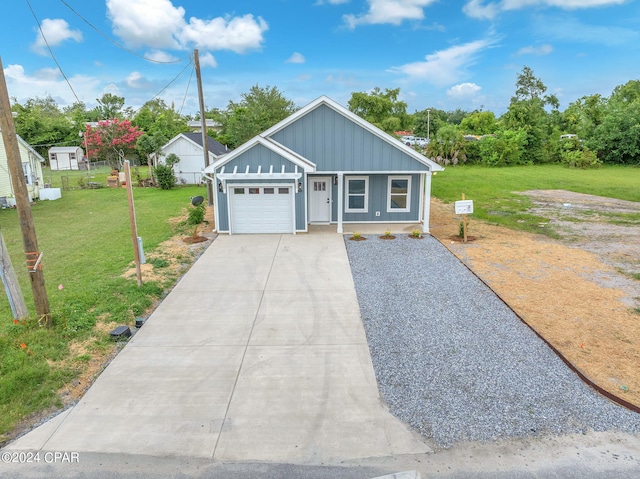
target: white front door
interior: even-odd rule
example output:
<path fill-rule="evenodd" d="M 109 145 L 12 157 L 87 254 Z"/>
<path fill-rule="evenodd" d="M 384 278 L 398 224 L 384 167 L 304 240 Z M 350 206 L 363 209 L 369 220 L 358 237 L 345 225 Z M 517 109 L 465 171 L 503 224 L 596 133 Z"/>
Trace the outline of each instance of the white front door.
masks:
<path fill-rule="evenodd" d="M 309 223 L 329 223 L 331 219 L 331 177 L 310 177 L 308 180 L 309 204 Z"/>

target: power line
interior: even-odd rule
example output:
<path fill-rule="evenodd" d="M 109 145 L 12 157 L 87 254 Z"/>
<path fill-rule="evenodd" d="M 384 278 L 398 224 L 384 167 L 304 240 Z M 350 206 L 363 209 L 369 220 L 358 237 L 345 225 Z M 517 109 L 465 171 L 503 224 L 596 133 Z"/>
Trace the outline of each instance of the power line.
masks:
<path fill-rule="evenodd" d="M 169 64 L 180 63 L 190 58 L 190 56 L 184 57 L 180 59 L 171 61 L 162 61 L 149 58 L 143 55 L 139 54 L 117 42 L 104 33 L 96 27 L 79 13 L 64 0 L 60 0 L 60 1 L 91 28 L 110 42 L 119 48 L 135 56 L 143 59 L 149 62 L 157 63 L 162 64 Z"/>
<path fill-rule="evenodd" d="M 194 71 L 195 71 L 195 65 L 192 69 L 186 89 L 182 104 L 178 112 L 181 115 L 184 107 L 189 90 Z"/>
<path fill-rule="evenodd" d="M 41 24 L 32 7 L 29 0 L 25 0 L 38 26 L 40 32 L 50 54 L 56 65 L 63 76 L 65 80 L 72 92 L 74 96 L 79 104 L 81 102 L 66 75 L 62 69 L 55 56 L 46 38 L 42 29 Z"/>
<path fill-rule="evenodd" d="M 170 82 L 148 101 L 151 101 L 158 97 L 163 92 L 176 80 L 180 77 L 189 66 L 193 64 L 192 63 L 191 60 Z"/>

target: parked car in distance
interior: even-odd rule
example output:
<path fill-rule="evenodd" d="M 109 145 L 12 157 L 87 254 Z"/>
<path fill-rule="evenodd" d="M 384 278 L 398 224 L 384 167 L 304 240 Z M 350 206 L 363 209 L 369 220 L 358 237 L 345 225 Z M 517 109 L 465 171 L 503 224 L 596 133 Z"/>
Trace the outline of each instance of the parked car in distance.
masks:
<path fill-rule="evenodd" d="M 409 146 L 413 146 L 415 143 L 415 137 L 413 136 L 403 136 L 402 135 L 401 140 L 405 145 Z"/>
<path fill-rule="evenodd" d="M 415 138 L 415 142 L 414 144 L 420 146 L 418 147 L 425 148 L 429 143 L 429 139 L 422 137 L 417 137 Z"/>

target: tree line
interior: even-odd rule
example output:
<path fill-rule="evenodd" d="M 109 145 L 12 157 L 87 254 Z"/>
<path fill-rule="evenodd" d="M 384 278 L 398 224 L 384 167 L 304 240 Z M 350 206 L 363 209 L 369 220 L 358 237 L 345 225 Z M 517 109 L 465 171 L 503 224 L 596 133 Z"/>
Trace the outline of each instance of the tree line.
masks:
<path fill-rule="evenodd" d="M 369 92 L 353 92 L 347 106 L 350 110 L 390 134 L 401 131 L 411 131 L 417 136 L 430 138 L 424 153 L 441 164 L 450 165 L 464 162 L 494 166 L 526 164 L 560 163 L 583 168 L 607 164 L 640 165 L 640 80 L 632 80 L 615 88 L 608 98 L 598 94 L 582 97 L 560 112 L 558 98 L 547 93 L 547 88 L 528 66 L 517 75 L 514 94 L 506 112 L 498 117 L 491 111 L 440 110 L 434 107 L 408 114 L 406 103 L 400 100 L 400 89 L 374 89 Z M 97 106 L 89 110 L 82 102 L 61 109 L 51 97 L 29 99 L 23 104 L 13 101 L 12 107 L 17 133 L 45 157 L 50 146 L 80 146 L 87 149 L 91 160 L 108 160 L 114 167 L 122 157 L 138 156 L 142 164 L 177 134 L 189 131 L 187 121 L 199 120 L 199 116 L 182 115 L 161 99 L 150 100 L 137 110 L 125 106 L 125 98 L 108 93 L 97 99 Z M 296 111 L 297 106 L 275 87 L 255 85 L 236 102 L 230 101 L 225 109 L 214 108 L 205 112 L 205 118 L 214 120 L 217 126 L 207 132 L 222 144 L 235 148 Z"/>

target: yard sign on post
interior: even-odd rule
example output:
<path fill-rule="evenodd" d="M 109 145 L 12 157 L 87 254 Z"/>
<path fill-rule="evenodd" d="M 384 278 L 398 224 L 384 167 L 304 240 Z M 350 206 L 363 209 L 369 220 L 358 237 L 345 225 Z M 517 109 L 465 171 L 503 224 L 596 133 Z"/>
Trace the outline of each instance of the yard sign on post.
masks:
<path fill-rule="evenodd" d="M 463 218 L 463 239 L 466 244 L 467 240 L 467 214 L 473 214 L 473 200 L 465 200 L 465 195 L 463 192 L 461 201 L 455 201 L 455 214 L 461 214 Z"/>

